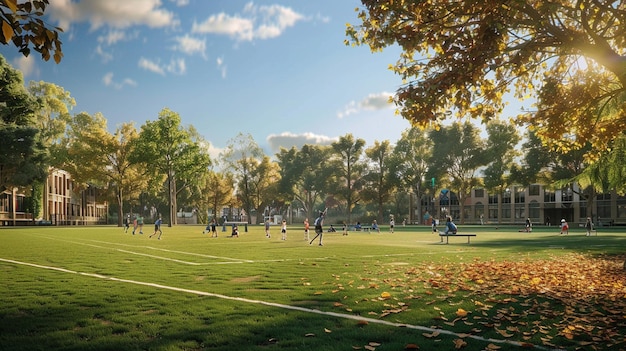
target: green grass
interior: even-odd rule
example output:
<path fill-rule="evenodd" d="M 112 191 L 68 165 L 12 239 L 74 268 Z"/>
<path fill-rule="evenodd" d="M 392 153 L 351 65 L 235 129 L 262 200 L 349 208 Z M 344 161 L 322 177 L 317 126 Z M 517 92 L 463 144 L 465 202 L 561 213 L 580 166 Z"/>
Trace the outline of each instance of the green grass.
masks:
<path fill-rule="evenodd" d="M 218 239 L 202 233 L 203 226 L 163 227 L 163 240 L 149 239 L 147 234 L 133 236 L 116 227 L 37 227 L 0 229 L 0 350 L 404 350 L 416 345 L 422 350 L 453 350 L 456 342 L 466 342 L 462 350 L 483 350 L 496 345 L 506 349 L 522 349 L 514 344 L 520 342 L 536 345 L 540 349 L 569 349 L 625 350 L 625 340 L 607 333 L 626 334 L 622 300 L 626 299 L 626 283 L 622 266 L 626 245 L 626 229 L 601 229 L 598 236 L 586 237 L 582 229 L 574 228 L 568 236 L 560 236 L 557 228 L 536 228 L 531 234 L 518 232 L 519 227 L 462 226 L 462 232 L 478 233 L 469 246 L 465 238 L 451 238 L 447 246 L 427 227 L 397 227 L 393 235 L 384 226 L 381 233 L 324 233 L 324 247 L 304 241 L 301 227 L 290 226 L 287 241 L 280 240 L 279 227 L 272 227 L 272 239 L 265 238 L 262 226 L 252 226 L 238 238 L 228 238 L 219 226 Z M 578 297 L 579 290 L 592 289 L 587 285 L 568 293 L 568 287 L 585 273 L 586 262 L 602 268 L 606 277 L 592 278 L 596 295 Z M 600 314 L 604 316 L 591 327 L 582 326 Z M 562 332 L 571 326 L 571 338 Z M 605 279 L 612 287 L 600 287 Z"/>

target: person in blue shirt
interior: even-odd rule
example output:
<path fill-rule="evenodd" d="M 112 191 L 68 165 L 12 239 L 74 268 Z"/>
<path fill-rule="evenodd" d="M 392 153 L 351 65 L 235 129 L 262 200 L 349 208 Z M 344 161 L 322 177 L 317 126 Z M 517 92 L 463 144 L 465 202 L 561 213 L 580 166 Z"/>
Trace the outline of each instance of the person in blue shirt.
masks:
<path fill-rule="evenodd" d="M 452 221 L 451 217 L 449 216 L 447 216 L 446 221 L 446 227 L 445 234 L 448 235 L 453 234 L 457 234 L 457 227 Z"/>
<path fill-rule="evenodd" d="M 155 221 L 154 226 L 155 229 L 153 234 L 152 234 L 148 237 L 150 238 L 158 233 L 159 231 L 158 240 L 160 240 L 162 233 L 161 229 L 162 219 L 160 215 L 159 218 Z"/>
<path fill-rule="evenodd" d="M 323 223 L 327 210 L 327 209 L 324 211 L 319 213 L 319 217 L 316 218 L 314 222 L 315 229 L 316 235 L 310 242 L 310 246 L 314 240 L 319 236 L 319 246 L 323 245 L 322 241 L 323 235 Z"/>

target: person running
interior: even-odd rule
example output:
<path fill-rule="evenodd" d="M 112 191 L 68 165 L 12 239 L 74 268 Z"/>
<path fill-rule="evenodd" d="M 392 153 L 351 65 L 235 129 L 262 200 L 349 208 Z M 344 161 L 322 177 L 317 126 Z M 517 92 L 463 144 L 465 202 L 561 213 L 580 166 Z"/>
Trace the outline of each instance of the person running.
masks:
<path fill-rule="evenodd" d="M 308 218 L 305 218 L 304 223 L 304 239 L 305 241 L 309 241 L 310 240 L 309 235 L 310 226 Z"/>
<path fill-rule="evenodd" d="M 561 234 L 569 235 L 569 226 L 566 220 L 565 219 L 561 219 L 561 225 L 560 223 L 561 229 L 560 235 Z"/>
<path fill-rule="evenodd" d="M 132 233 L 134 236 L 137 229 L 138 225 L 138 221 L 136 216 L 134 216 L 133 219 L 133 229 Z"/>
<path fill-rule="evenodd" d="M 130 225 L 130 213 L 125 219 L 125 225 L 124 232 L 127 233 L 129 229 Z"/>
<path fill-rule="evenodd" d="M 285 219 L 282 220 L 281 235 L 282 236 L 281 238 L 282 240 L 286 240 L 287 238 L 287 223 Z"/>
<path fill-rule="evenodd" d="M 314 240 L 319 236 L 319 246 L 323 246 L 322 240 L 323 236 L 323 223 L 326 212 L 326 210 L 323 212 L 320 211 L 319 216 L 315 219 L 314 223 L 316 235 L 310 242 L 310 246 Z"/>
<path fill-rule="evenodd" d="M 138 218 L 139 234 L 143 234 L 144 219 L 143 216 L 139 216 Z"/>
<path fill-rule="evenodd" d="M 211 230 L 212 236 L 210 237 L 218 237 L 217 231 L 216 228 L 217 225 L 216 220 L 214 217 L 211 222 Z"/>
<path fill-rule="evenodd" d="M 149 238 L 153 238 L 151 237 L 157 234 L 157 232 L 159 233 L 158 238 L 159 241 L 161 239 L 162 231 L 161 229 L 162 219 L 160 215 L 159 218 L 155 221 L 154 226 L 154 233 L 149 236 Z"/>
<path fill-rule="evenodd" d="M 269 238 L 271 237 L 270 232 L 270 224 L 269 219 L 270 218 L 266 219 L 265 224 L 265 233 L 267 238 Z"/>

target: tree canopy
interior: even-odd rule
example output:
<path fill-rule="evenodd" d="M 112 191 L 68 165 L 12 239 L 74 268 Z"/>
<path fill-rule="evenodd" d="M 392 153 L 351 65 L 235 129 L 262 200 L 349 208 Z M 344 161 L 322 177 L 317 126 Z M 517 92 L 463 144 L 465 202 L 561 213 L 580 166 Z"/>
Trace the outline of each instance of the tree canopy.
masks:
<path fill-rule="evenodd" d="M 43 60 L 48 61 L 52 56 L 56 64 L 60 62 L 63 56 L 62 49 L 62 43 L 59 37 L 59 33 L 63 32 L 63 28 L 50 26 L 42 20 L 46 8 L 49 4 L 49 0 L 28 0 L 24 1 L 12 0 L 0 0 L 0 43 L 7 45 L 10 41 L 17 47 L 19 52 L 25 56 L 29 56 L 31 48 L 40 53 Z"/>
<path fill-rule="evenodd" d="M 471 1 L 395 0 L 362 0 L 365 9 L 357 9 L 360 25 L 348 25 L 346 44 L 369 45 L 372 51 L 380 51 L 389 46 L 398 45 L 402 48 L 402 55 L 390 68 L 403 79 L 403 85 L 397 90 L 394 100 L 404 118 L 419 126 L 438 124 L 446 117 L 445 112 L 454 110 L 459 117 L 469 116 L 489 120 L 501 114 L 506 104 L 505 94 L 511 89 L 519 99 L 535 98 L 538 110 L 518 115 L 518 122 L 529 124 L 546 143 L 552 143 L 564 150 L 584 147 L 588 142 L 601 151 L 626 128 L 625 88 L 626 84 L 626 58 L 624 50 L 626 39 L 626 4 L 622 2 L 601 2 L 590 0 Z"/>

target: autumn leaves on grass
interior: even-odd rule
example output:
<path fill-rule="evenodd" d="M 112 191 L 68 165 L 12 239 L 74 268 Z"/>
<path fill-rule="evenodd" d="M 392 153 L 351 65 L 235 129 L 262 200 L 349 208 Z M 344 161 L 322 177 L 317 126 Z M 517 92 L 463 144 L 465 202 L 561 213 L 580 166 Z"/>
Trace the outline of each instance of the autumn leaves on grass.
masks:
<path fill-rule="evenodd" d="M 432 263 L 415 266 L 397 266 L 381 265 L 372 270 L 365 268 L 362 276 L 354 277 L 334 275 L 335 280 L 349 279 L 348 283 L 335 282 L 340 289 L 333 289 L 333 293 L 346 293 L 345 287 L 353 285 L 355 281 L 367 281 L 369 285 L 353 286 L 358 289 L 374 289 L 379 291 L 378 296 L 368 299 L 369 304 L 380 304 L 380 310 L 367 313 L 382 319 L 393 313 L 398 321 L 404 313 L 408 313 L 406 322 L 424 315 L 414 315 L 420 311 L 432 311 L 436 313 L 432 320 L 434 332 L 422 334 L 425 338 L 434 339 L 439 337 L 438 329 L 453 330 L 459 337 L 453 340 L 455 349 L 462 349 L 472 340 L 468 336 L 502 339 L 513 344 L 530 347 L 534 344 L 540 344 L 546 347 L 590 347 L 596 350 L 610 349 L 616 345 L 626 345 L 624 334 L 626 327 L 626 273 L 622 268 L 625 257 L 613 256 L 592 257 L 580 254 L 571 254 L 548 259 L 511 261 L 485 261 L 479 260 L 449 264 Z M 347 296 L 340 302 L 335 302 L 333 307 L 342 308 L 349 312 L 357 308 L 348 303 L 351 297 Z M 486 349 L 498 349 L 499 345 L 491 344 Z"/>

